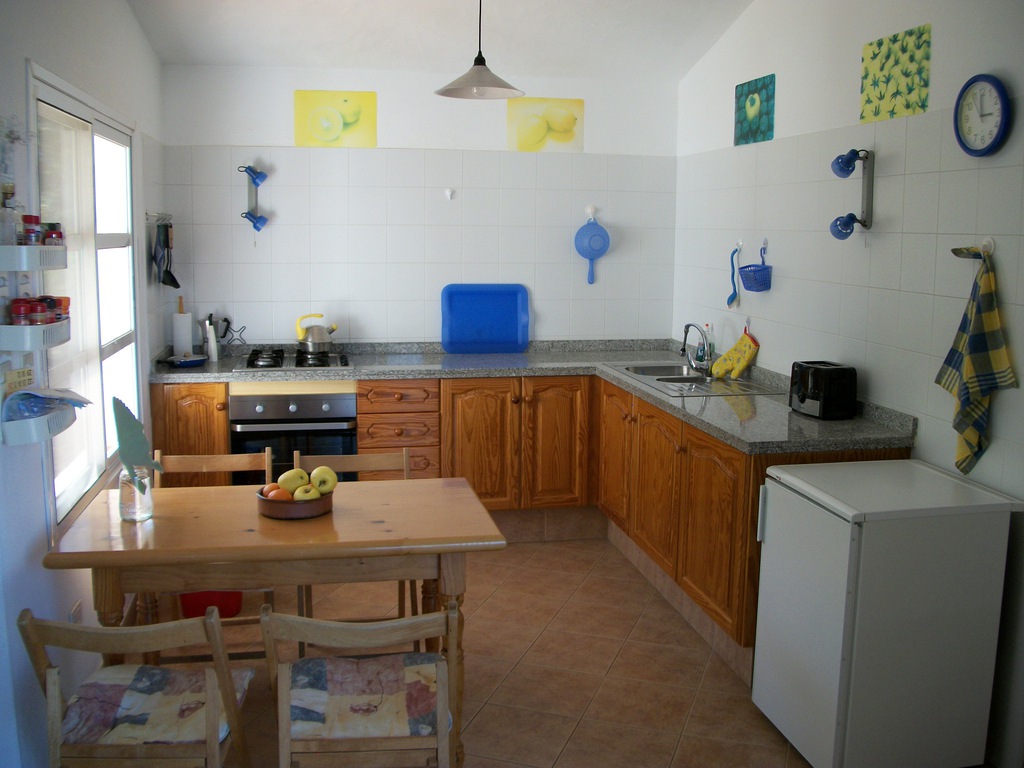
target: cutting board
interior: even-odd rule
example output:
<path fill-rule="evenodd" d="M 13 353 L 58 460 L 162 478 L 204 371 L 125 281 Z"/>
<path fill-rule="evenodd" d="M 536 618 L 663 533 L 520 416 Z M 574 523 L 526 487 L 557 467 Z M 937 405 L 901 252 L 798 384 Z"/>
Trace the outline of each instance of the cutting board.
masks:
<path fill-rule="evenodd" d="M 441 291 L 442 327 L 442 347 L 448 353 L 512 353 L 525 351 L 529 341 L 529 307 L 527 290 L 522 284 L 448 284 Z"/>

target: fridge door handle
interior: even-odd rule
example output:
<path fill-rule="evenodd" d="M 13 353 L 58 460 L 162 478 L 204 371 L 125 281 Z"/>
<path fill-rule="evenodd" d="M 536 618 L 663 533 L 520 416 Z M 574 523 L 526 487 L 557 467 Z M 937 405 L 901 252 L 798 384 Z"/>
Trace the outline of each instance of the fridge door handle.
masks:
<path fill-rule="evenodd" d="M 767 483 L 760 485 L 759 492 L 758 515 L 757 521 L 756 538 L 757 542 L 763 542 L 764 538 L 765 512 Z"/>

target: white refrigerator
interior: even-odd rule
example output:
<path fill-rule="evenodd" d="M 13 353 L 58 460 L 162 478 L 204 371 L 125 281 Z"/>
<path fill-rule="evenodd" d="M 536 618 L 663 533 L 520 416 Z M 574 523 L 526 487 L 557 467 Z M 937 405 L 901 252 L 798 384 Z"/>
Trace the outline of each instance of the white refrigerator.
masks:
<path fill-rule="evenodd" d="M 1010 516 L 1022 503 L 919 461 L 908 460 L 781 466 L 770 467 L 762 490 L 758 537 L 762 542 L 752 692 L 754 702 L 814 768 L 959 768 L 983 764 L 993 678 Z"/>

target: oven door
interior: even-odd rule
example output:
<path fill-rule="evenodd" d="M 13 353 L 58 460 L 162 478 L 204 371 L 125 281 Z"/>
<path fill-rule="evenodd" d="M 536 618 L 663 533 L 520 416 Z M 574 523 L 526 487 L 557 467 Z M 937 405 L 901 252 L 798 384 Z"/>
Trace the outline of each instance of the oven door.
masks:
<path fill-rule="evenodd" d="M 273 474 L 275 478 L 293 467 L 293 452 L 297 450 L 304 454 L 319 455 L 349 455 L 357 452 L 355 419 L 336 421 L 308 422 L 260 422 L 256 423 L 236 422 L 231 423 L 231 449 L 233 453 L 248 453 L 261 452 L 270 446 L 273 456 Z M 262 476 L 239 477 L 247 473 L 236 473 L 235 483 L 243 482 L 260 485 L 264 480 Z M 356 480 L 355 474 L 338 478 L 342 480 Z"/>

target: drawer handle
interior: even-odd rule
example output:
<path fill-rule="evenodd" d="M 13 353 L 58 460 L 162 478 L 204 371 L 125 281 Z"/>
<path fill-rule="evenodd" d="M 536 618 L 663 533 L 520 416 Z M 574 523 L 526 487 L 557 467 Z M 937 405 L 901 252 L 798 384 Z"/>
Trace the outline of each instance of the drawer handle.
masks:
<path fill-rule="evenodd" d="M 401 401 L 403 398 L 403 394 L 400 392 L 395 392 L 393 396 L 396 402 L 397 401 Z"/>
<path fill-rule="evenodd" d="M 395 428 L 394 431 L 395 436 L 401 436 L 404 434 L 404 430 L 401 428 Z"/>
<path fill-rule="evenodd" d="M 224 411 L 226 407 L 226 404 L 222 402 L 218 402 L 215 406 L 215 410 L 220 411 Z"/>

